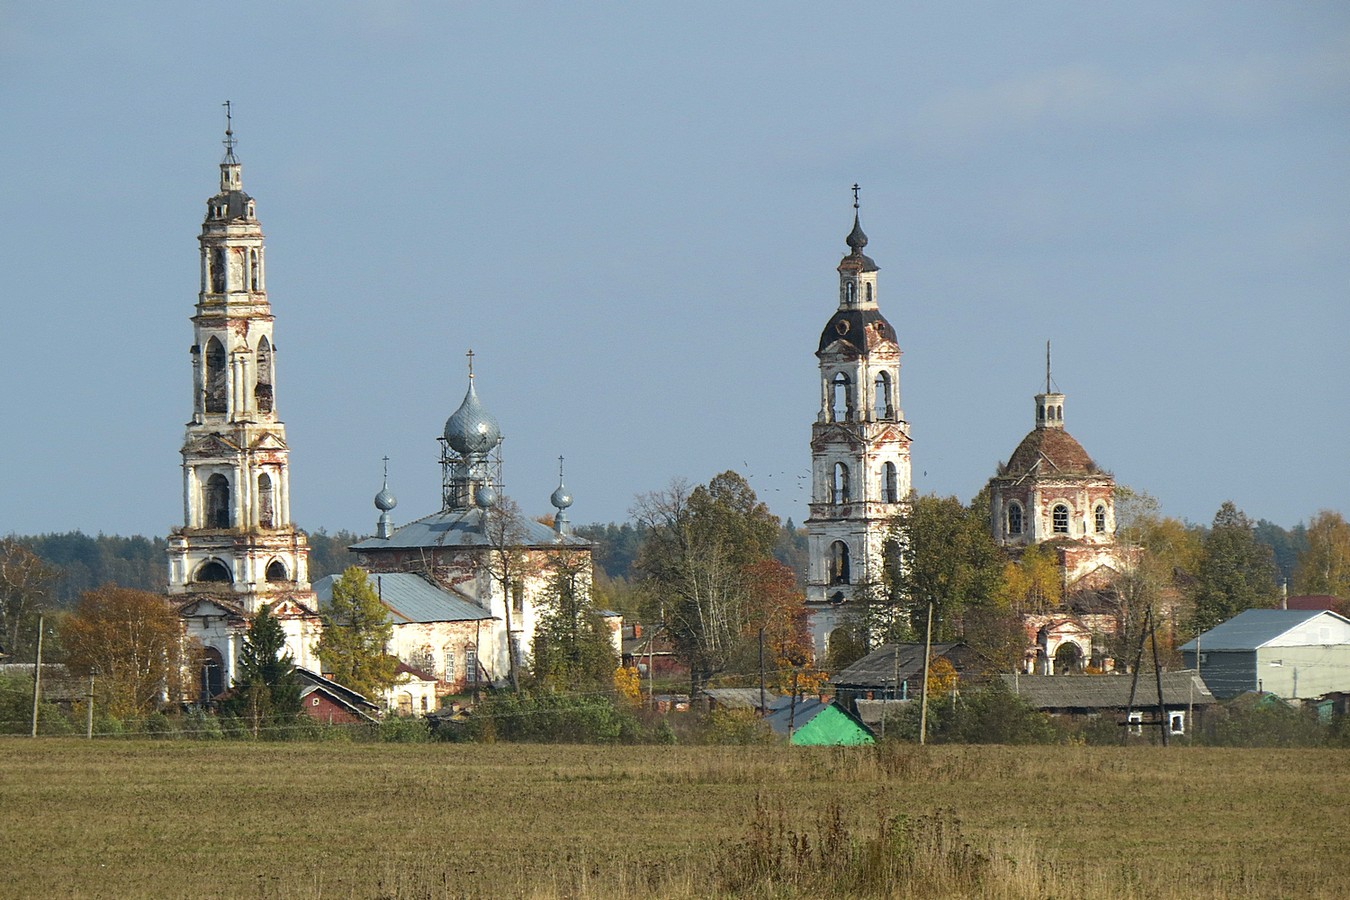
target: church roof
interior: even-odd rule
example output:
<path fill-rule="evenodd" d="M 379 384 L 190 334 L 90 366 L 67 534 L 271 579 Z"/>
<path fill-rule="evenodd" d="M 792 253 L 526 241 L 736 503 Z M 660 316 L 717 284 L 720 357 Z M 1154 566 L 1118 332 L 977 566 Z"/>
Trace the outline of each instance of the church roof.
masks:
<path fill-rule="evenodd" d="M 388 621 L 395 624 L 489 620 L 493 616 L 477 605 L 413 573 L 372 573 L 369 577 L 388 613 Z M 322 607 L 331 604 L 333 584 L 338 576 L 329 575 L 312 585 Z"/>
<path fill-rule="evenodd" d="M 1005 477 L 1019 477 L 1035 471 L 1042 476 L 1065 475 L 1089 475 L 1102 474 L 1100 470 L 1077 440 L 1061 428 L 1037 428 L 1027 435 L 1017 447 L 1006 464 L 1000 468 L 999 475 Z"/>
<path fill-rule="evenodd" d="M 348 548 L 358 552 L 396 549 L 448 547 L 477 548 L 491 548 L 494 544 L 484 527 L 485 509 L 473 508 L 444 510 L 409 523 L 399 528 L 388 538 L 367 538 Z M 591 542 L 579 537 L 559 534 L 549 527 L 524 516 L 517 515 L 506 529 L 511 545 L 529 547 L 555 547 L 590 548 Z"/>
<path fill-rule="evenodd" d="M 823 352 L 835 342 L 843 342 L 860 355 L 865 354 L 882 341 L 897 342 L 895 330 L 877 308 L 840 309 L 828 321 L 821 335 L 818 352 Z"/>

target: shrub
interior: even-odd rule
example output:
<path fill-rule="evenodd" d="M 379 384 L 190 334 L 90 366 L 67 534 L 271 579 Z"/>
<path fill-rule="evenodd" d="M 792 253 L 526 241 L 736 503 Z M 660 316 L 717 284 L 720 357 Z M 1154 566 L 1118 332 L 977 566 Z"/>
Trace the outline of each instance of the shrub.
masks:
<path fill-rule="evenodd" d="M 555 694 L 525 695 L 501 694 L 485 699 L 472 713 L 466 726 L 469 737 L 488 743 L 496 740 L 549 743 L 618 743 L 621 739 L 634 740 L 642 729 L 629 712 L 618 709 L 608 697 L 600 695 L 569 695 Z"/>
<path fill-rule="evenodd" d="M 392 743 L 423 743 L 430 740 L 430 728 L 425 719 L 416 717 L 391 717 L 382 721 L 378 727 L 378 738 L 381 742 Z"/>
<path fill-rule="evenodd" d="M 702 742 L 708 744 L 735 745 L 762 745 L 772 742 L 772 731 L 753 710 L 737 710 L 715 709 L 708 714 L 702 736 Z"/>

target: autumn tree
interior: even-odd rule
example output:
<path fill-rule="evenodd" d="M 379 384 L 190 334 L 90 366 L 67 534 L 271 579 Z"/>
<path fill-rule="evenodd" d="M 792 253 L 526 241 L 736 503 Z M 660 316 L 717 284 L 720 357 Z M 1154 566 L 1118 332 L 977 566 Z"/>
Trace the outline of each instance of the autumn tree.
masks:
<path fill-rule="evenodd" d="M 1225 502 L 1216 514 L 1210 530 L 1203 539 L 1201 556 L 1196 574 L 1192 625 L 1196 634 L 1210 629 L 1246 609 L 1273 606 L 1277 598 L 1273 557 L 1270 547 L 1256 542 L 1251 521 L 1231 502 Z"/>
<path fill-rule="evenodd" d="M 1027 548 L 1019 559 L 1006 561 L 993 597 L 999 605 L 1016 613 L 1042 613 L 1059 606 L 1063 598 L 1063 577 L 1055 549 L 1047 544 L 1037 544 Z"/>
<path fill-rule="evenodd" d="M 266 606 L 261 606 L 251 619 L 240 649 L 233 696 L 226 702 L 225 711 L 246 720 L 255 738 L 265 725 L 290 721 L 299 714 L 301 685 L 294 672 L 294 662 L 286 646 L 286 636 L 279 621 Z"/>
<path fill-rule="evenodd" d="M 1335 596 L 1344 601 L 1350 601 L 1350 525 L 1339 512 L 1323 509 L 1311 521 L 1306 529 L 1307 549 L 1299 553 L 1294 582 L 1296 592 L 1303 594 L 1322 594 Z"/>
<path fill-rule="evenodd" d="M 0 653 L 7 654 L 13 662 L 32 659 L 35 650 L 38 616 L 48 608 L 58 573 L 56 569 L 45 563 L 26 546 L 13 538 L 0 539 Z"/>
<path fill-rule="evenodd" d="M 333 584 L 331 603 L 320 612 L 323 630 L 318 646 L 318 653 L 326 672 L 330 672 L 336 681 L 374 701 L 395 684 L 398 660 L 386 651 L 393 631 L 387 611 L 363 569 L 350 565 Z"/>
<path fill-rule="evenodd" d="M 494 497 L 493 502 L 482 511 L 482 526 L 485 543 L 480 552 L 480 565 L 502 593 L 507 639 L 508 673 L 514 692 L 519 693 L 521 688 L 520 677 L 519 617 L 523 617 L 526 581 L 538 571 L 536 560 L 528 545 L 528 530 L 517 504 L 508 497 Z"/>
<path fill-rule="evenodd" d="M 639 497 L 632 512 L 645 534 L 635 566 L 644 586 L 664 614 L 668 631 L 679 654 L 690 665 L 692 686 L 695 693 L 712 676 L 727 669 L 745 671 L 754 648 L 747 636 L 751 624 L 749 567 L 770 557 L 779 535 L 779 523 L 740 475 L 729 470 L 690 491 L 683 481 L 675 481 L 667 490 Z"/>
<path fill-rule="evenodd" d="M 532 673 L 537 683 L 557 688 L 593 688 L 606 685 L 613 681 L 617 661 L 607 625 L 594 606 L 590 593 L 591 564 L 588 553 L 560 549 L 550 553 L 546 563 L 546 586 L 537 598 L 538 614 L 532 645 Z"/>
<path fill-rule="evenodd" d="M 83 594 L 75 611 L 65 618 L 59 630 L 67 653 L 67 664 L 77 672 L 96 672 L 97 705 L 116 717 L 152 713 L 164 700 L 176 700 L 183 695 L 185 671 L 196 670 L 184 640 L 181 620 L 161 595 L 109 585 Z"/>
<path fill-rule="evenodd" d="M 747 639 L 758 641 L 759 631 L 763 629 L 766 671 L 775 690 L 781 693 L 794 689 L 802 693 L 815 693 L 822 687 L 827 676 L 815 667 L 804 596 L 798 586 L 794 569 L 776 559 L 762 559 L 749 565 L 746 570 L 748 582 L 747 607 L 745 621 Z"/>
<path fill-rule="evenodd" d="M 988 532 L 987 511 L 963 505 L 956 497 L 913 496 L 906 511 L 895 518 L 890 537 L 899 548 L 899 563 L 888 568 L 891 600 L 908 615 L 909 634 L 924 634 L 928 604 L 933 606 L 933 635 L 935 640 L 952 640 L 962 635 L 965 610 L 993 604 L 1003 570 L 1004 558 Z"/>

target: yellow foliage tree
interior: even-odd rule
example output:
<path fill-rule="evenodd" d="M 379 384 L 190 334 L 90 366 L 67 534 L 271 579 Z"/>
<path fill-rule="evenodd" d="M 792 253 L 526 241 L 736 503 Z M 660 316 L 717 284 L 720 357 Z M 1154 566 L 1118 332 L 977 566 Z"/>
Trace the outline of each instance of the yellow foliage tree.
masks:
<path fill-rule="evenodd" d="M 929 670 L 927 681 L 927 693 L 930 700 L 936 697 L 943 697 L 955 692 L 958 682 L 958 675 L 952 663 L 944 657 L 930 657 Z"/>
<path fill-rule="evenodd" d="M 613 672 L 613 682 L 617 698 L 637 706 L 641 701 L 640 676 L 636 667 L 619 666 Z"/>

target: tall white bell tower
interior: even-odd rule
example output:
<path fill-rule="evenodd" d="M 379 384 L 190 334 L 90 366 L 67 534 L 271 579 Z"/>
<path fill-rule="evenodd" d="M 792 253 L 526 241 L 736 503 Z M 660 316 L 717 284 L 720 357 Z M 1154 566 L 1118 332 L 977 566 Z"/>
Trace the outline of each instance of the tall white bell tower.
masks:
<path fill-rule="evenodd" d="M 859 223 L 857 185 L 854 186 L 854 226 L 846 241 L 850 251 L 839 264 L 839 306 L 823 330 L 816 353 L 820 368 L 820 409 L 812 431 L 812 495 L 807 525 L 809 553 L 806 600 L 816 654 L 824 656 L 830 635 L 848 616 L 850 602 L 861 587 L 880 581 L 887 532 L 891 519 L 903 510 L 911 489 L 910 437 L 900 404 L 900 352 L 894 329 L 878 309 L 877 264 L 862 252 L 868 241 Z"/>
<path fill-rule="evenodd" d="M 273 333 L 274 319 L 266 292 L 264 242 L 253 199 L 244 192 L 227 103 L 226 151 L 220 167 L 219 191 L 209 199 L 200 237 L 200 287 L 193 322 L 191 415 L 182 449 L 184 524 L 170 534 L 168 594 L 181 599 L 180 613 L 187 620 L 189 634 L 204 643 L 209 661 L 201 691 L 209 696 L 229 687 L 245 619 L 266 603 L 282 621 L 296 665 L 312 667 L 318 624 L 308 578 L 306 537 L 292 523 L 289 498 L 288 448 L 276 404 L 277 350 Z"/>

